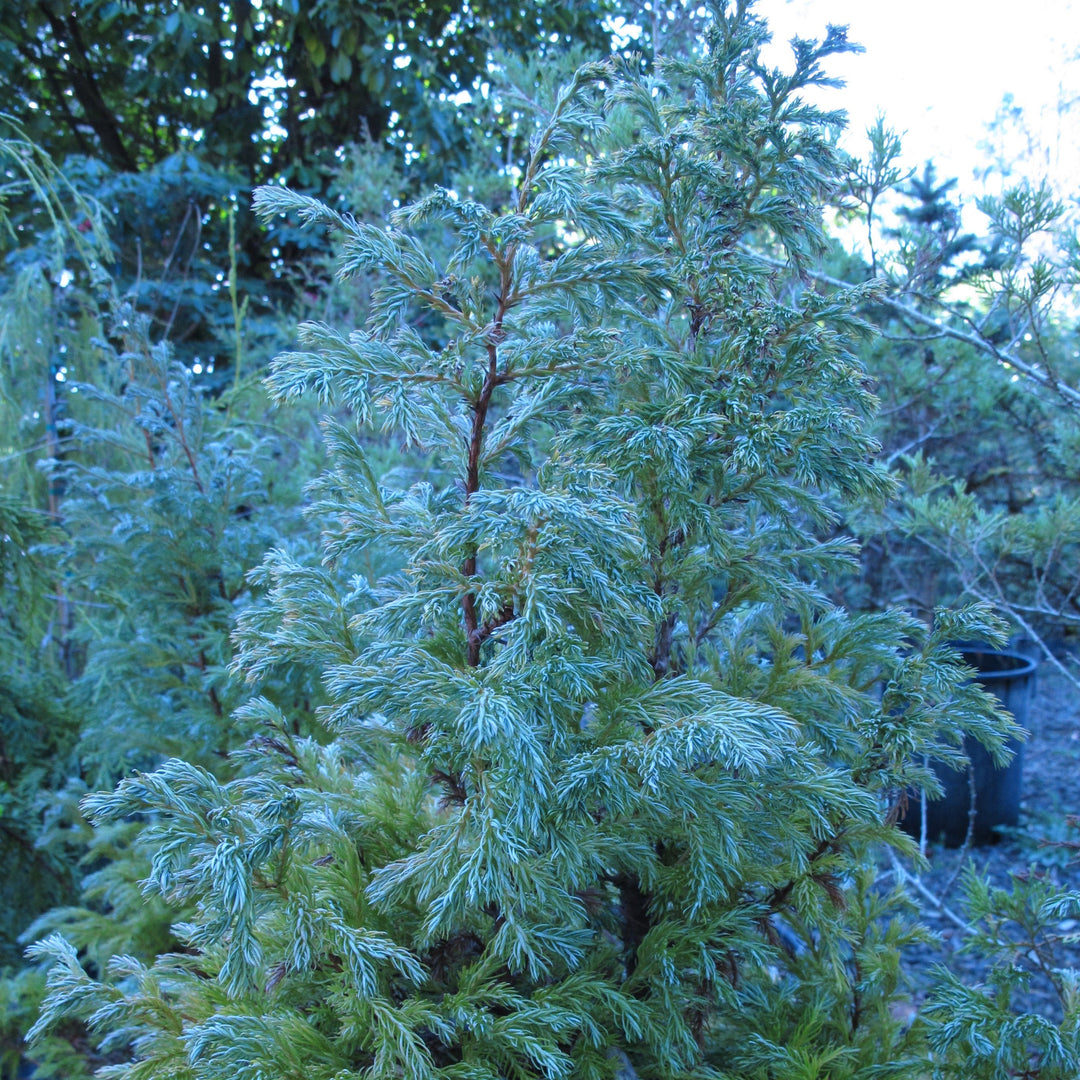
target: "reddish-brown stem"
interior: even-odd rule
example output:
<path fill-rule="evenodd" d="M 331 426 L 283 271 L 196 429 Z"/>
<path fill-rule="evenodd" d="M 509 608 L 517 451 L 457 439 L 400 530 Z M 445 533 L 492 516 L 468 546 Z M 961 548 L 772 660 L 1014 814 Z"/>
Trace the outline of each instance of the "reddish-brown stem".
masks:
<path fill-rule="evenodd" d="M 479 396 L 472 405 L 473 419 L 468 451 L 465 486 L 466 507 L 470 496 L 480 488 L 480 463 L 483 446 L 485 424 L 494 391 L 501 381 L 498 371 L 498 346 L 503 337 L 502 323 L 508 308 L 511 294 L 510 265 L 513 255 L 511 250 L 500 264 L 500 293 L 498 310 L 487 339 L 488 366 Z M 475 595 L 470 590 L 461 598 L 466 634 L 467 665 L 471 667 L 479 667 L 481 646 L 483 642 L 476 605 Z M 466 578 L 475 577 L 477 569 L 476 549 L 474 545 L 463 560 L 461 571 Z"/>
<path fill-rule="evenodd" d="M 143 428 L 144 435 L 150 467 L 152 471 L 156 469 L 156 463 L 152 439 L 149 430 Z"/>
<path fill-rule="evenodd" d="M 502 609 L 496 617 L 488 620 L 475 631 L 471 640 L 480 645 L 497 630 L 514 619 L 515 614 L 512 602 L 508 602 Z"/>
<path fill-rule="evenodd" d="M 215 688 L 211 685 L 208 691 L 208 696 L 215 714 L 220 719 L 224 714 L 224 709 Z M 199 655 L 195 665 L 200 671 L 205 672 L 208 665 L 208 661 L 204 650 L 200 649 Z"/>
<path fill-rule="evenodd" d="M 774 887 L 766 901 L 767 907 L 772 911 L 779 911 L 786 903 L 798 880 L 794 877 L 783 886 Z M 808 857 L 808 861 L 811 865 L 823 857 L 838 850 L 838 838 L 822 839 L 816 848 Z"/>
<path fill-rule="evenodd" d="M 188 460 L 196 487 L 200 494 L 206 493 L 200 478 L 195 458 L 186 438 L 183 420 L 174 407 L 167 384 L 164 379 L 159 379 L 159 385 L 161 389 L 164 401 L 174 421 L 176 436 Z"/>

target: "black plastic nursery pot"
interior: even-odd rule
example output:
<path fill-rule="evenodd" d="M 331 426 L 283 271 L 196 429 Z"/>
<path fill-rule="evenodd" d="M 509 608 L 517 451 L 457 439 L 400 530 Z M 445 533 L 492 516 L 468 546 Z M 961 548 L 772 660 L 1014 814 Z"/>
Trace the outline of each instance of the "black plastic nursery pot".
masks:
<path fill-rule="evenodd" d="M 1000 840 L 999 828 L 1018 825 L 1022 792 L 1023 744 L 1013 739 L 1008 744 L 1013 756 L 1005 768 L 996 768 L 988 752 L 970 736 L 964 743 L 973 774 L 975 815 L 971 843 L 979 847 Z M 1034 691 L 1037 662 L 1019 652 L 990 650 L 974 646 L 961 646 L 965 663 L 977 671 L 976 680 L 999 699 L 1021 727 L 1027 726 L 1030 703 Z M 968 832 L 971 801 L 971 783 L 967 768 L 956 770 L 935 764 L 934 770 L 944 791 L 942 799 L 926 801 L 926 836 L 929 841 L 940 841 L 950 848 L 963 845 Z M 917 793 L 911 800 L 902 827 L 917 838 L 921 831 L 921 799 Z"/>

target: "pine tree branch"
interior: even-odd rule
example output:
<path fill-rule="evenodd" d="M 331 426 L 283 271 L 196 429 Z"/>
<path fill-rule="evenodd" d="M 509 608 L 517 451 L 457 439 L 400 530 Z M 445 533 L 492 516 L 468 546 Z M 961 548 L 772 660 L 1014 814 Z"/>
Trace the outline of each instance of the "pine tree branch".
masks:
<path fill-rule="evenodd" d="M 74 14 L 69 14 L 65 19 L 56 14 L 47 3 L 39 2 L 38 7 L 49 24 L 59 49 L 63 50 L 67 43 L 72 58 L 69 73 L 73 93 L 84 111 L 87 121 L 98 137 L 103 151 L 120 172 L 137 172 L 137 164 L 125 144 L 115 117 L 108 107 L 101 94 Z M 43 69 L 59 67 L 55 63 L 42 57 L 40 62 Z"/>
<path fill-rule="evenodd" d="M 200 476 L 196 459 L 193 451 L 186 437 L 183 419 L 175 407 L 170 392 L 166 377 L 159 373 L 157 381 L 164 402 L 173 420 L 175 427 L 174 434 L 182 449 L 188 462 L 196 488 L 201 495 L 206 493 Z"/>

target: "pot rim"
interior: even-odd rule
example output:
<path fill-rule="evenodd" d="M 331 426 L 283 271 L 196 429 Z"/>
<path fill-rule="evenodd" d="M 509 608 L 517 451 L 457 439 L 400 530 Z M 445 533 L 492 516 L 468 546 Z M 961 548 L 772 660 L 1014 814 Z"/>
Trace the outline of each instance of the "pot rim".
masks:
<path fill-rule="evenodd" d="M 952 644 L 960 652 L 965 662 L 976 671 L 976 681 L 983 682 L 1005 680 L 1034 675 L 1038 669 L 1039 663 L 1036 659 L 1012 649 L 997 649 L 976 643 L 965 642 Z M 1013 665 L 1006 668 L 994 670 L 982 670 L 973 657 L 980 655 L 1015 661 Z"/>

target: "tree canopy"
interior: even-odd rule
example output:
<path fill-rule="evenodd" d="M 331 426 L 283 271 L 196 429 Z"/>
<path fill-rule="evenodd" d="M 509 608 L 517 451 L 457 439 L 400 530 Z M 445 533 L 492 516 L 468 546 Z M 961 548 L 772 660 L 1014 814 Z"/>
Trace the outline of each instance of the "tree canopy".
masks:
<path fill-rule="evenodd" d="M 551 3 L 535 0 L 509 5 L 479 0 L 437 0 L 420 4 L 332 2 L 311 4 L 288 0 L 195 3 L 191 0 L 133 4 L 112 0 L 35 0 L 0 29 L 0 81 L 10 92 L 4 105 L 30 137 L 59 160 L 72 153 L 96 157 L 121 173 L 145 169 L 176 153 L 194 149 L 209 167 L 238 169 L 250 184 L 281 176 L 303 186 L 319 186 L 317 166 L 336 150 L 362 139 L 400 139 L 437 179 L 464 163 L 468 139 L 452 97 L 488 80 L 488 62 L 495 50 L 536 57 L 575 44 L 606 51 L 609 37 L 602 24 L 608 6 L 598 0 Z"/>

